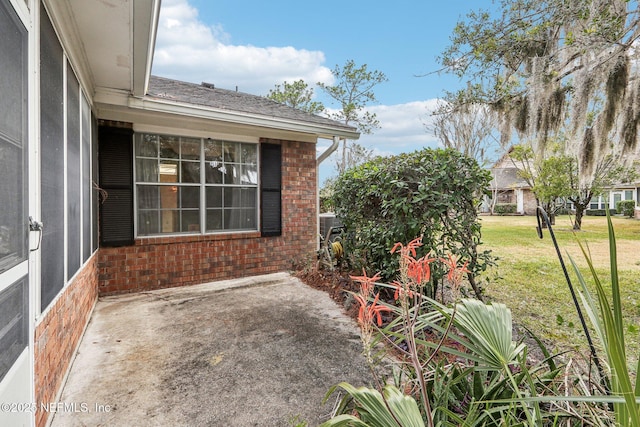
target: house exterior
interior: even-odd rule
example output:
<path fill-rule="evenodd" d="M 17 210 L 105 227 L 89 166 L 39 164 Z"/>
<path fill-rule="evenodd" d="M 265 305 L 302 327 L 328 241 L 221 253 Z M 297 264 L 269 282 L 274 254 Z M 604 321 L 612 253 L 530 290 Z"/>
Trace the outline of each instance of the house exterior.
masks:
<path fill-rule="evenodd" d="M 507 153 L 498 160 L 491 169 L 492 179 L 490 183 L 490 189 L 491 198 L 486 198 L 481 209 L 489 213 L 491 204 L 498 205 L 515 205 L 515 213 L 522 215 L 535 215 L 536 211 L 537 203 L 534 195 L 529 184 L 522 178 L 518 174 L 518 169 Z"/>
<path fill-rule="evenodd" d="M 593 197 L 588 208 L 588 210 L 616 209 L 618 202 L 628 200 L 632 200 L 638 205 L 638 199 L 640 192 L 640 183 L 620 183 L 608 188 L 603 194 Z"/>
<path fill-rule="evenodd" d="M 523 215 L 535 215 L 537 203 L 530 186 L 517 172 L 524 168 L 512 160 L 508 152 L 491 167 L 492 179 L 489 190 L 493 198 L 486 198 L 482 206 L 482 211 L 489 212 L 492 199 L 496 197 L 495 204 L 511 204 L 516 206 L 515 213 Z M 618 183 L 608 188 L 601 194 L 593 197 L 587 210 L 602 210 L 606 208 L 615 209 L 619 201 L 630 200 L 636 201 L 636 207 L 640 198 L 640 182 L 633 183 Z M 565 206 L 571 210 L 573 205 L 569 203 Z M 636 211 L 636 216 L 640 215 Z"/>
<path fill-rule="evenodd" d="M 283 270 L 314 256 L 317 242 L 317 170 L 316 145 L 319 139 L 330 139 L 334 148 L 340 138 L 357 139 L 357 130 L 334 121 L 296 111 L 263 98 L 222 89 L 150 76 L 160 0 L 0 0 L 0 172 L 3 184 L 0 188 L 0 404 L 0 426 L 45 426 L 54 412 L 87 410 L 80 402 L 58 402 L 59 394 L 77 346 L 99 295 L 183 285 Z"/>

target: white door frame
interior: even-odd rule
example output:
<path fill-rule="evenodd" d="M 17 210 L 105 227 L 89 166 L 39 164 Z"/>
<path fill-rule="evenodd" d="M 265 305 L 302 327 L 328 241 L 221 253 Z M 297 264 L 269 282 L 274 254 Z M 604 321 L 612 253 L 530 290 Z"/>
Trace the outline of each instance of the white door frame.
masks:
<path fill-rule="evenodd" d="M 523 189 L 518 188 L 517 190 L 516 188 L 516 199 L 517 205 L 516 212 L 520 214 L 524 213 L 524 194 Z"/>
<path fill-rule="evenodd" d="M 39 260 L 38 251 L 28 251 L 26 260 L 0 274 L 0 291 L 4 291 L 19 281 L 26 279 L 26 290 L 28 290 L 27 313 L 28 331 L 26 345 L 0 383 L 0 402 L 3 406 L 0 410 L 0 425 L 23 426 L 35 426 L 35 412 L 36 406 L 34 384 L 34 351 L 35 303 L 38 275 L 33 274 L 33 268 L 37 268 Z M 28 200 L 28 211 L 24 214 L 38 219 L 39 209 L 39 186 L 37 178 L 39 174 L 38 148 L 37 143 L 38 139 L 39 106 L 37 93 L 38 81 L 38 41 L 36 27 L 39 4 L 36 0 L 8 0 L 8 7 L 15 13 L 27 32 L 27 69 L 24 77 L 27 81 L 27 111 L 28 135 L 25 141 L 27 148 L 23 153 L 27 158 L 28 169 L 26 194 L 21 195 Z M 38 241 L 37 233 L 29 233 L 29 249 L 37 247 Z"/>

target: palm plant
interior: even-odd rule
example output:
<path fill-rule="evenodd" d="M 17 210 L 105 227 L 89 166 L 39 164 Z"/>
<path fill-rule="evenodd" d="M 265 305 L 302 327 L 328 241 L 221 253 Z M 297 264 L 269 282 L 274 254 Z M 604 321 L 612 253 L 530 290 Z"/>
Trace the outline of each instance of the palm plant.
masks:
<path fill-rule="evenodd" d="M 336 410 L 339 415 L 323 423 L 318 427 L 424 427 L 422 416 L 416 402 L 412 397 L 405 395 L 392 385 L 387 385 L 383 387 L 382 393 L 375 389 L 364 387 L 357 388 L 347 383 L 343 382 L 329 390 L 327 397 L 335 391 L 338 387 L 343 389 L 347 394 L 342 399 Z M 353 411 L 357 413 L 359 417 L 344 412 Z"/>

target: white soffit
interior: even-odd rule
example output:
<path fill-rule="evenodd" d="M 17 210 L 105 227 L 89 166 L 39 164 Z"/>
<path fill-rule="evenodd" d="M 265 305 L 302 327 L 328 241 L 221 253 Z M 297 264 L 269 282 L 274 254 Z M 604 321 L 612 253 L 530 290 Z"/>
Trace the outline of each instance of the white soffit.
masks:
<path fill-rule="evenodd" d="M 151 66 L 159 10 L 160 0 L 67 0 L 76 26 L 82 50 L 88 63 L 94 86 L 98 88 L 106 88 L 126 91 L 136 96 L 144 96 Z"/>

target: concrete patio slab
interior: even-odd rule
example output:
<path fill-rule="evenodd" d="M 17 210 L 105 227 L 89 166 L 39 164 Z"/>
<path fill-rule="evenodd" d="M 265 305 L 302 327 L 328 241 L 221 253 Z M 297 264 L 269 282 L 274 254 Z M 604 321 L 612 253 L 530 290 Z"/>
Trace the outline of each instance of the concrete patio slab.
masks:
<path fill-rule="evenodd" d="M 341 381 L 348 381 L 355 385 L 367 385 L 371 377 L 362 353 L 358 327 L 326 293 L 313 289 L 286 273 L 270 275 L 104 298 L 98 301 L 61 395 L 51 426 L 291 426 L 295 416 L 313 426 L 325 421 L 332 410 L 333 400 L 322 406 L 321 402 L 329 387 Z"/>

